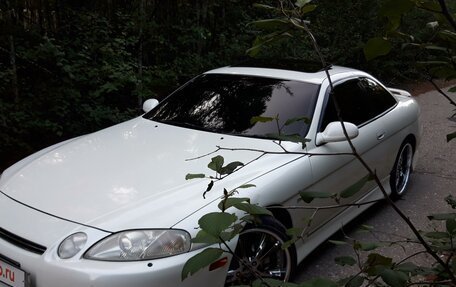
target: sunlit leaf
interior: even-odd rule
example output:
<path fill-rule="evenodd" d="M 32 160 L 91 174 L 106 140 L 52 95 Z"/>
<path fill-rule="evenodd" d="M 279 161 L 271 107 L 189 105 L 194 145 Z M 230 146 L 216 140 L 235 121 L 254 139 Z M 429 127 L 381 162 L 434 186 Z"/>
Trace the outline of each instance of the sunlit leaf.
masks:
<path fill-rule="evenodd" d="M 198 178 L 205 178 L 205 174 L 190 174 L 190 173 L 186 175 L 185 179 L 188 180 Z"/>
<path fill-rule="evenodd" d="M 295 3 L 296 6 L 300 8 L 304 7 L 304 6 L 312 1 L 313 0 L 297 0 Z"/>
<path fill-rule="evenodd" d="M 182 270 L 181 277 L 182 281 L 188 277 L 194 274 L 200 270 L 208 266 L 215 261 L 221 257 L 223 253 L 223 250 L 216 248 L 208 248 L 206 249 L 187 260 Z"/>
<path fill-rule="evenodd" d="M 377 38 L 373 38 L 369 39 L 363 49 L 365 57 L 366 57 L 367 61 L 369 61 L 378 57 L 386 55 L 390 52 L 392 48 L 392 44 L 389 41 L 379 37 L 375 37 Z"/>
<path fill-rule="evenodd" d="M 202 230 L 215 237 L 219 237 L 222 231 L 224 231 L 230 227 L 238 218 L 233 214 L 220 212 L 214 212 L 206 214 L 199 219 L 198 223 Z"/>
<path fill-rule="evenodd" d="M 297 118 L 292 118 L 287 120 L 284 124 L 286 126 L 288 126 L 296 122 L 302 121 L 307 124 L 310 124 L 310 119 L 307 117 L 295 117 Z"/>
<path fill-rule="evenodd" d="M 251 118 L 250 121 L 251 124 L 254 124 L 258 122 L 264 123 L 266 122 L 270 122 L 274 120 L 274 118 L 272 117 L 265 117 L 259 116 L 255 116 Z"/>
<path fill-rule="evenodd" d="M 343 198 L 348 198 L 354 195 L 360 191 L 369 180 L 371 180 L 371 179 L 370 175 L 367 175 L 361 179 L 357 182 L 344 190 L 340 193 L 340 197 Z"/>

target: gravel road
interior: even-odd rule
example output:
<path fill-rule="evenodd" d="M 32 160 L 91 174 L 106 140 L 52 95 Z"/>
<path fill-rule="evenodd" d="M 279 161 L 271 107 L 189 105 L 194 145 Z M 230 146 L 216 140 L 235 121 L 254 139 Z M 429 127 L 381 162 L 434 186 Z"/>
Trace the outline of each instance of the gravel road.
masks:
<path fill-rule="evenodd" d="M 423 137 L 420 148 L 419 163 L 412 176 L 408 191 L 397 204 L 419 229 L 424 229 L 428 230 L 434 227 L 427 218 L 427 214 L 443 212 L 450 210 L 449 206 L 444 202 L 444 198 L 450 194 L 456 195 L 456 140 L 446 143 L 446 134 L 456 131 L 456 121 L 448 118 L 455 112 L 449 102 L 435 91 L 431 91 L 415 97 L 421 106 L 421 121 L 423 128 Z M 412 237 L 412 233 L 406 225 L 392 209 L 385 203 L 380 203 L 366 211 L 361 217 L 344 228 L 344 233 L 350 237 L 369 242 L 380 240 L 400 240 L 404 237 Z M 357 269 L 337 266 L 334 262 L 335 257 L 346 255 L 354 255 L 352 249 L 347 246 L 335 246 L 329 243 L 325 243 L 316 250 L 299 266 L 293 281 L 300 282 L 316 277 L 324 277 L 333 279 L 342 278 L 355 273 Z M 375 251 L 398 260 L 423 249 L 418 246 L 410 244 L 403 248 L 398 246 L 389 248 L 383 248 Z M 359 228 L 361 224 L 371 225 L 379 234 L 373 236 L 367 233 L 360 233 Z M 416 263 L 431 262 L 429 256 L 423 255 L 414 259 Z M 343 240 L 344 234 L 340 232 L 331 237 L 336 240 Z M 456 100 L 456 96 L 452 97 Z"/>

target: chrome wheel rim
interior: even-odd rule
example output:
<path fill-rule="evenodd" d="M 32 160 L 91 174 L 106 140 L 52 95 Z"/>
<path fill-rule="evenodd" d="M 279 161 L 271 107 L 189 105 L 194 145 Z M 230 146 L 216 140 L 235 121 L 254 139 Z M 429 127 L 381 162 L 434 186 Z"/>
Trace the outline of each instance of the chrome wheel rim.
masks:
<path fill-rule="evenodd" d="M 395 172 L 395 183 L 396 191 L 398 195 L 402 195 L 405 191 L 408 182 L 412 167 L 413 148 L 410 143 L 406 143 L 402 148 L 397 161 Z"/>
<path fill-rule="evenodd" d="M 252 228 L 241 232 L 235 252 L 235 256 L 233 258 L 227 274 L 225 286 L 249 284 L 259 278 L 270 278 L 284 281 L 288 281 L 291 271 L 291 256 L 288 249 L 281 249 L 284 242 L 280 236 L 273 232 L 262 228 Z"/>

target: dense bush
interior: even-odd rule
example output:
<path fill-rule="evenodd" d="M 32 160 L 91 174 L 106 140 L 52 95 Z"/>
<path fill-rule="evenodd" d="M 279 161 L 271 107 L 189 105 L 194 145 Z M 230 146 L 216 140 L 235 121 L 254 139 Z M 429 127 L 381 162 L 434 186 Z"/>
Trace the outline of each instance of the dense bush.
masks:
<path fill-rule="evenodd" d="M 160 1 L 156 0 L 116 1 L 108 0 L 88 1 L 53 0 L 43 1 L 10 1 L 0 2 L 0 169 L 38 149 L 58 141 L 102 128 L 131 117 L 140 113 L 140 102 L 146 98 L 153 97 L 162 98 L 177 86 L 204 70 L 237 62 L 251 45 L 257 33 L 248 23 L 255 19 L 264 18 L 266 12 L 252 7 L 254 0 L 192 0 Z M 379 1 L 346 1 L 314 0 L 319 7 L 310 14 L 311 25 L 328 59 L 334 63 L 368 70 L 379 77 L 401 81 L 406 77 L 417 77 L 409 63 L 414 60 L 412 55 L 397 53 L 392 57 L 367 63 L 362 53 L 363 44 L 383 27 L 382 19 L 376 19 Z M 304 34 L 270 47 L 259 57 L 287 57 L 315 59 L 315 55 Z M 276 0 L 263 1 L 276 5 Z"/>

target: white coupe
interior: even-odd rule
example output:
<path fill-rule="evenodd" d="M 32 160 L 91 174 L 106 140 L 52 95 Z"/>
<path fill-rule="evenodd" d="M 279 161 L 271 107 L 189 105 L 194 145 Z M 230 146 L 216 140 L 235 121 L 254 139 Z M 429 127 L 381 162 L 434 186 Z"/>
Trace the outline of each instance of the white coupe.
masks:
<path fill-rule="evenodd" d="M 115 126 L 54 145 L 25 158 L 4 171 L 0 180 L 0 286 L 31 287 L 219 286 L 247 283 L 253 279 L 252 269 L 266 277 L 287 280 L 297 263 L 342 226 L 366 209 L 370 204 L 322 210 L 312 217 L 314 210 L 278 208 L 287 207 L 334 205 L 333 198 L 317 198 L 309 203 L 299 200 L 302 192 L 340 193 L 367 175 L 367 171 L 351 153 L 335 108 L 333 96 L 340 107 L 340 115 L 357 150 L 376 173 L 387 191 L 399 197 L 406 189 L 420 143 L 419 106 L 407 91 L 387 88 L 369 74 L 357 70 L 334 66 L 328 69 L 335 87 L 331 93 L 326 71 L 307 69 L 296 70 L 250 64 L 212 70 L 194 78 L 162 101 L 149 100 L 143 105 L 146 114 Z M 275 217 L 263 217 L 260 224 L 246 226 L 242 233 L 227 244 L 248 266 L 238 263 L 228 254 L 185 280 L 181 279 L 182 269 L 187 260 L 209 246 L 191 242 L 198 232 L 198 221 L 203 215 L 217 211 L 223 189 L 230 190 L 244 184 L 253 184 L 254 188 L 239 189 L 238 197 L 250 197 L 252 203 L 271 209 Z M 213 189 L 202 196 L 208 185 L 207 178 L 185 180 L 188 173 L 212 174 L 207 162 L 219 154 L 227 162 L 239 161 L 245 165 L 214 183 Z M 373 181 L 368 181 L 358 193 L 340 200 L 342 204 L 370 202 L 384 197 Z M 287 239 L 286 228 L 301 227 L 306 238 L 285 249 L 280 247 Z M 277 140 L 278 126 L 282 135 L 308 139 L 305 146 L 296 141 Z M 251 121 L 255 117 L 274 117 L 279 121 Z M 309 226 L 306 218 L 313 218 Z"/>

